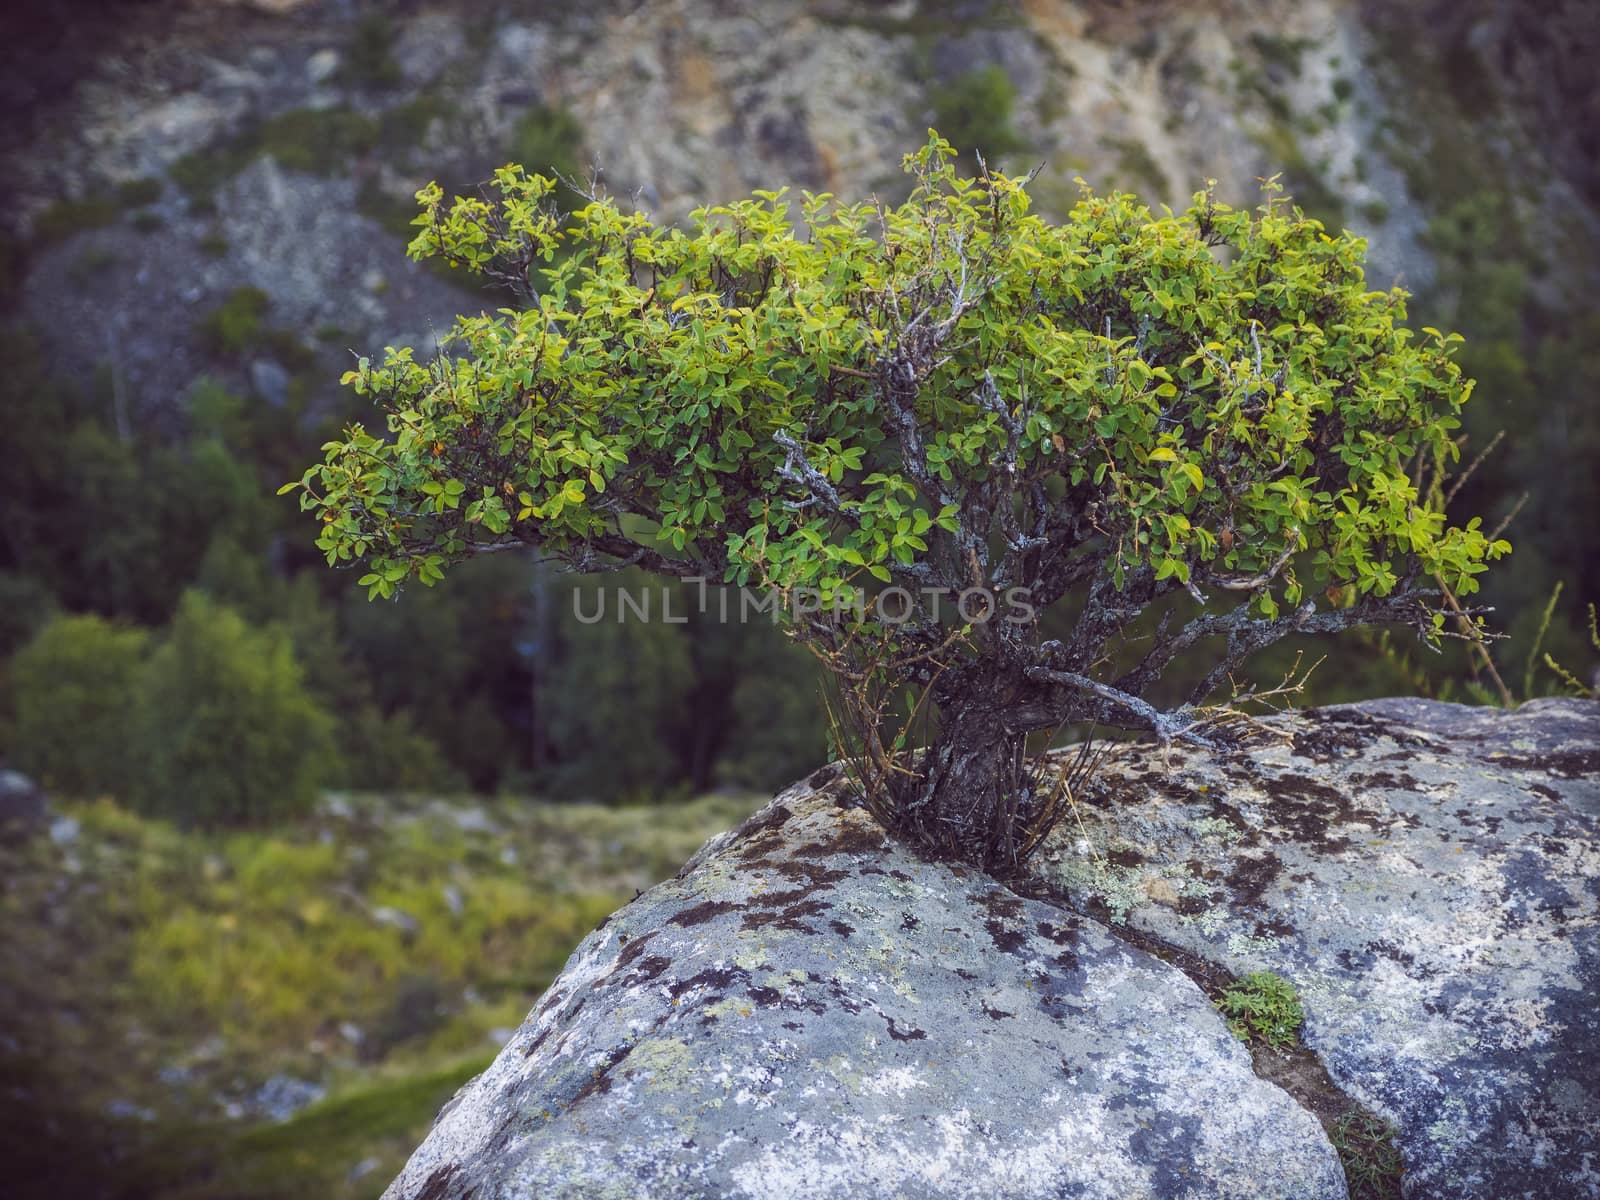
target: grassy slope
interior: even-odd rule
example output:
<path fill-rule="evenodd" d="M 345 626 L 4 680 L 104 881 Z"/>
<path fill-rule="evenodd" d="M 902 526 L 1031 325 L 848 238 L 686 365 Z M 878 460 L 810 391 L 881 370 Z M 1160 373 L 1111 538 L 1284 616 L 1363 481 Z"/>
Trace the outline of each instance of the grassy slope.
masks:
<path fill-rule="evenodd" d="M 0 1155 L 12 1164 L 17 1195 L 232 1196 L 376 1196 L 453 1090 L 483 1067 L 585 933 L 635 891 L 673 873 L 705 838 L 738 821 L 757 801 L 723 796 L 668 808 L 612 809 L 506 801 L 333 798 L 313 818 L 271 831 L 226 835 L 196 834 L 132 816 L 107 802 L 61 805 L 79 827 L 75 838 L 0 842 L 0 1110 Z M 274 1078 L 326 1088 L 324 1098 L 279 1121 L 265 1111 L 263 1088 Z M 90 1142 L 119 1149 L 88 1157 L 78 1149 Z M 120 1180 L 115 1194 L 99 1186 L 106 1173 Z"/>

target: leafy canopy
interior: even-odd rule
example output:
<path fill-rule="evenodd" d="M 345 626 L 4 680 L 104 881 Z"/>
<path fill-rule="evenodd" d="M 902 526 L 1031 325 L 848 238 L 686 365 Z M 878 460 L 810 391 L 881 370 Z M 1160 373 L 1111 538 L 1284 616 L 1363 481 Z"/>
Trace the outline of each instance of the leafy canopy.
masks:
<path fill-rule="evenodd" d="M 1024 178 L 959 179 L 950 146 L 936 136 L 906 163 L 916 186 L 899 207 L 803 194 L 796 215 L 784 191 L 693 212 L 688 229 L 662 225 L 598 196 L 568 217 L 552 204 L 553 181 L 506 166 L 481 197 L 446 201 L 437 185 L 424 189 L 411 254 L 466 265 L 518 290 L 526 307 L 460 318 L 444 356 L 423 364 L 405 347 L 359 363 L 345 381 L 382 410 L 381 428 L 351 427 L 293 487 L 323 522 L 318 544 L 331 564 L 365 561 L 369 594 L 388 597 L 410 579 L 432 585 L 449 563 L 488 549 L 531 545 L 579 570 L 637 563 L 655 571 L 843 595 L 872 582 L 963 587 L 981 582 L 1042 589 L 1042 603 L 1101 568 L 1120 586 L 1141 570 L 1159 591 L 1215 584 L 1247 593 L 1253 615 L 1267 620 L 1324 592 L 1343 608 L 1430 577 L 1465 596 L 1485 563 L 1510 549 L 1471 523 L 1452 527 L 1419 485 L 1423 467 L 1454 458 L 1458 413 L 1471 388 L 1450 357 L 1456 336 L 1404 328 L 1404 293 L 1367 290 L 1361 238 L 1332 234 L 1271 194 L 1256 212 L 1234 210 L 1202 191 L 1182 215 L 1155 215 L 1130 196 L 1085 194 L 1060 225 L 1032 213 Z"/>

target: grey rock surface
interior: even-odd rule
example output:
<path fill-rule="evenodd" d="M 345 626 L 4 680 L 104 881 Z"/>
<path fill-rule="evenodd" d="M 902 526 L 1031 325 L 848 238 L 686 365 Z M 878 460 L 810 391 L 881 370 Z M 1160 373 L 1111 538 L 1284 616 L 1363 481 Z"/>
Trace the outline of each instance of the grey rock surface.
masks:
<path fill-rule="evenodd" d="M 893 1197 L 1344 1198 L 1344 1175 L 1319 1123 L 1280 1089 L 1262 1080 L 1198 988 L 1175 969 L 1118 941 L 1099 922 L 1015 894 L 976 872 L 923 862 L 889 843 L 866 813 L 842 805 L 837 784 L 792 787 L 736 831 L 711 841 L 677 877 L 634 900 L 588 937 L 494 1064 L 453 1100 L 386 1196 L 389 1200 L 590 1197 Z"/>
<path fill-rule="evenodd" d="M 1277 743 L 1224 762 L 1194 751 L 1140 748 L 1121 754 L 1036 861 L 1038 882 L 1081 909 L 1107 914 L 1236 972 L 1270 968 L 1295 982 L 1306 1012 L 1304 1038 L 1342 1089 L 1398 1123 L 1407 1200 L 1600 1197 L 1600 743 L 1600 704 L 1574 700 L 1541 700 L 1511 712 L 1402 698 L 1311 711 L 1302 721 L 1273 720 Z"/>
<path fill-rule="evenodd" d="M 0 832 L 32 832 L 48 819 L 50 811 L 48 798 L 44 790 L 29 777 L 18 771 L 0 768 Z"/>

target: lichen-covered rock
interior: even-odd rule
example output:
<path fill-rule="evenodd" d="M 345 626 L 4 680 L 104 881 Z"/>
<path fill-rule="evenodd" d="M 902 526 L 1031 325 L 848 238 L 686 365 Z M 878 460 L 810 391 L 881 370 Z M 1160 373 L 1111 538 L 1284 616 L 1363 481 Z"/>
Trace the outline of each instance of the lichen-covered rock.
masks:
<path fill-rule="evenodd" d="M 1539 700 L 1512 713 L 1418 700 L 1387 700 L 1320 710 L 1270 723 L 1283 741 L 1225 761 L 1187 750 L 1125 752 L 1104 772 L 1099 786 L 1036 861 L 1039 882 L 1086 910 L 1102 912 L 1237 972 L 1267 968 L 1293 979 L 1306 1010 L 1305 1039 L 1343 1089 L 1398 1123 L 1407 1200 L 1600 1197 L 1600 751 L 1600 704 L 1571 700 Z"/>
<path fill-rule="evenodd" d="M 459 1093 L 386 1195 L 389 1200 L 749 1197 L 1104 1197 L 1108 1200 L 1345 1197 L 1340 1165 L 1315 1118 L 1261 1079 L 1197 987 L 1174 969 L 1117 941 L 1097 921 L 1019 896 L 974 872 L 923 862 L 886 842 L 878 826 L 821 779 L 789 790 L 739 829 L 712 841 L 675 879 L 637 898 L 590 936 L 489 1070 Z"/>

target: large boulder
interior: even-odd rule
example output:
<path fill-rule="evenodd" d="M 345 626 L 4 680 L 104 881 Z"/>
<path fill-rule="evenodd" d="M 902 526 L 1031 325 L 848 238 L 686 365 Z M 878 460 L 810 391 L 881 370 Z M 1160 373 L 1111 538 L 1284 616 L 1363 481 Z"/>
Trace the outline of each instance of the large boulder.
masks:
<path fill-rule="evenodd" d="M 1035 862 L 1036 883 L 1079 908 L 1128 925 L 1237 973 L 1266 967 L 1294 981 L 1306 1012 L 1304 1039 L 1340 1087 L 1398 1124 L 1406 1198 L 1503 1200 L 1600 1196 L 1600 783 L 1600 703 L 1540 700 L 1511 713 L 1412 699 L 1313 710 L 1302 719 L 1269 721 L 1270 744 L 1225 761 L 1196 751 L 1138 749 L 1120 754 Z"/>
<path fill-rule="evenodd" d="M 1315 1118 L 1261 1078 L 1197 986 L 1172 967 L 1122 943 L 1098 922 L 1019 895 L 972 871 L 924 862 L 891 843 L 826 772 L 785 792 L 741 828 L 712 842 L 673 880 L 635 899 L 588 938 L 493 1065 L 454 1099 L 385 1197 L 396 1200 L 694 1197 L 1106 1197 L 1344 1198 L 1341 1165 Z"/>
<path fill-rule="evenodd" d="M 1304 1038 L 1339 1087 L 1397 1125 L 1407 1200 L 1600 1197 L 1600 920 L 1600 704 L 1542 701 L 1510 713 L 1405 699 L 1326 709 L 1264 722 L 1262 744 L 1231 758 L 1137 745 L 1119 750 L 1035 861 L 1025 897 L 963 868 L 927 863 L 888 840 L 828 770 L 789 790 L 741 828 L 711 841 L 674 880 L 639 897 L 589 937 L 491 1068 L 457 1095 L 386 1196 L 387 1200 L 507 1200 L 527 1197 L 1147 1197 L 1156 1200 L 1346 1196 L 1344 1174 L 1317 1120 L 1264 1079 L 1189 978 L 1133 945 L 1152 946 L 1205 978 L 1270 968 L 1294 981 L 1306 1011 Z"/>

